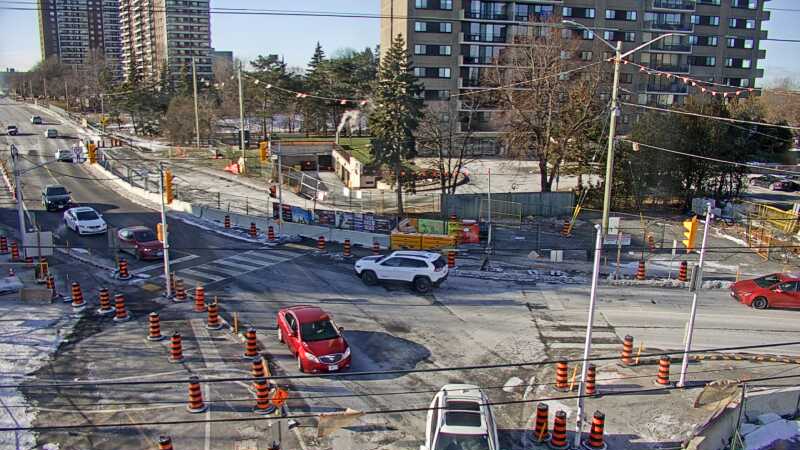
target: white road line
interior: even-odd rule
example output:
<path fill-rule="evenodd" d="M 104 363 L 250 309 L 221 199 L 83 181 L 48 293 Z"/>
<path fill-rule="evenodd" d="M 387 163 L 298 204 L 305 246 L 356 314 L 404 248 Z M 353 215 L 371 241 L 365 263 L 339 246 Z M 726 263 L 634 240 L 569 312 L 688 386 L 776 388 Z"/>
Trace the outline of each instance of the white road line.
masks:
<path fill-rule="evenodd" d="M 548 347 L 552 349 L 578 349 L 583 348 L 584 344 L 582 343 L 547 343 Z M 620 348 L 620 344 L 608 344 L 592 343 L 592 350 L 612 350 Z"/>
<path fill-rule="evenodd" d="M 226 277 L 212 274 L 208 274 L 197 269 L 202 269 L 203 266 L 196 266 L 191 269 L 182 269 L 177 271 L 178 274 L 187 274 L 191 277 L 199 277 L 211 280 L 215 282 L 225 279 Z"/>
<path fill-rule="evenodd" d="M 540 333 L 546 338 L 558 338 L 578 336 L 583 337 L 585 336 L 585 333 L 581 333 L 573 331 L 549 330 L 540 328 Z M 618 339 L 617 335 L 613 332 L 607 331 L 592 331 L 592 338 L 609 338 Z"/>
<path fill-rule="evenodd" d="M 212 271 L 224 273 L 230 276 L 236 276 L 242 273 L 241 271 L 228 268 L 219 267 L 213 263 L 210 263 L 203 266 L 205 268 Z"/>
<path fill-rule="evenodd" d="M 240 264 L 236 262 L 227 259 L 220 260 L 213 262 L 216 264 L 221 264 L 227 266 L 233 267 L 240 270 L 243 273 L 252 271 L 264 267 L 263 265 L 255 266 L 251 265 Z"/>
<path fill-rule="evenodd" d="M 140 268 L 130 271 L 131 274 L 136 274 L 158 269 L 163 269 L 163 262 L 158 264 L 154 264 Z M 191 254 L 180 258 L 170 260 L 170 264 L 175 264 L 196 259 L 200 257 L 198 255 Z"/>
<path fill-rule="evenodd" d="M 232 261 L 236 263 L 260 267 L 268 265 L 273 261 L 268 262 L 258 258 L 252 257 L 249 255 L 234 255 L 223 260 L 226 261 Z"/>

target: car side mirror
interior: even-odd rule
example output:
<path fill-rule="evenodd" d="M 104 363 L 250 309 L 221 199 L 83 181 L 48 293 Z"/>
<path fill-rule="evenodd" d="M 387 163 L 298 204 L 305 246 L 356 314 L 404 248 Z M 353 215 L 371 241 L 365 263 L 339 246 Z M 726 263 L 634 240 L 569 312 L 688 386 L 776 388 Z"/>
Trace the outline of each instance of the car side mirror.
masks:
<path fill-rule="evenodd" d="M 340 327 L 342 326 L 338 327 L 338 331 L 341 333 L 345 332 L 344 331 L 344 327 Z"/>
<path fill-rule="evenodd" d="M 778 288 L 776 288 L 775 287 L 774 292 L 778 293 L 782 293 L 783 292 L 782 289 Z"/>

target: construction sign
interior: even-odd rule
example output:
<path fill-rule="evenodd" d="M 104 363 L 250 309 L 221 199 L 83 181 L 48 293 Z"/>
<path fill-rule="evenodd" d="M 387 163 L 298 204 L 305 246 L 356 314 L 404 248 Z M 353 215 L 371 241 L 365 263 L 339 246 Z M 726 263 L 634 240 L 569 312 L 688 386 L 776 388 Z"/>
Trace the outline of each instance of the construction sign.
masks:
<path fill-rule="evenodd" d="M 276 408 L 281 408 L 284 404 L 288 396 L 288 391 L 280 388 L 276 388 L 274 392 L 270 401 Z"/>

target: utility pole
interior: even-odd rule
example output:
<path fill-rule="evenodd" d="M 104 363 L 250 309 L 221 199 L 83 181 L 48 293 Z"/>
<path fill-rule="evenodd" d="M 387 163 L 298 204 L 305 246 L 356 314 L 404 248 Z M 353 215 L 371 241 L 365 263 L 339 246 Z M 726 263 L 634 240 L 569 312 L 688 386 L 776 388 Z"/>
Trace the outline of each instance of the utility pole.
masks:
<path fill-rule="evenodd" d="M 240 121 L 240 142 L 242 153 L 243 167 L 241 168 L 242 172 L 245 172 L 246 160 L 245 146 L 244 123 L 243 93 L 242 80 L 242 64 L 240 61 L 238 69 L 238 81 L 239 99 Z"/>
<path fill-rule="evenodd" d="M 488 172 L 488 180 L 487 197 L 488 209 L 487 213 L 488 219 L 488 227 L 487 242 L 486 253 L 490 253 L 492 244 L 492 213 L 491 190 L 491 170 L 489 167 Z"/>
<path fill-rule="evenodd" d="M 171 283 L 171 276 L 169 250 L 169 244 L 168 237 L 169 233 L 167 225 L 166 212 L 166 207 L 164 199 L 164 176 L 163 163 L 159 163 L 159 186 L 161 215 L 161 222 L 163 238 L 163 249 L 164 271 L 166 290 L 166 298 L 172 298 L 173 295 Z"/>
<path fill-rule="evenodd" d="M 27 230 L 26 228 L 24 212 L 24 206 L 22 194 L 20 175 L 17 166 L 18 150 L 16 146 L 12 144 L 10 148 L 12 166 L 12 170 L 14 174 L 15 186 L 15 192 L 17 203 L 18 223 L 20 239 L 24 245 L 24 237 Z"/>
<path fill-rule="evenodd" d="M 67 82 L 65 79 L 64 82 L 65 100 L 66 106 L 66 110 L 69 111 L 69 104 L 68 87 Z"/>
<path fill-rule="evenodd" d="M 192 59 L 193 92 L 194 96 L 195 129 L 196 127 L 196 146 L 199 151 L 200 148 L 200 138 L 199 123 L 198 100 L 197 75 L 196 74 L 196 64 L 194 56 Z"/>
<path fill-rule="evenodd" d="M 617 41 L 615 49 L 613 84 L 612 91 L 607 154 L 606 163 L 606 169 L 604 181 L 604 197 L 602 215 L 602 232 L 607 234 L 608 228 L 612 182 L 614 158 L 616 126 L 616 119 L 619 114 L 618 103 L 618 96 L 620 76 L 620 70 L 622 58 L 622 41 Z"/>
<path fill-rule="evenodd" d="M 690 315 L 686 337 L 680 376 L 677 386 L 684 387 L 686 380 L 686 374 L 688 366 L 688 359 L 691 348 L 695 320 L 698 300 L 698 295 L 699 291 L 702 286 L 702 273 L 708 233 L 710 221 L 712 216 L 711 211 L 711 203 L 708 203 L 703 235 L 700 252 L 699 262 L 695 269 L 697 271 L 692 278 L 692 283 L 693 297 Z"/>
<path fill-rule="evenodd" d="M 278 213 L 279 223 L 279 233 L 283 235 L 283 213 L 282 190 L 283 181 L 282 168 L 282 149 L 280 141 L 278 143 L 278 159 L 277 157 L 278 165 L 278 193 L 279 209 Z"/>
<path fill-rule="evenodd" d="M 591 284 L 589 307 L 583 357 L 581 372 L 581 379 L 578 390 L 576 428 L 574 448 L 581 448 L 581 439 L 584 411 L 584 404 L 585 386 L 591 348 L 591 343 L 593 326 L 593 322 L 597 293 L 597 287 L 598 283 L 604 231 L 601 226 L 596 226 L 597 231 L 595 248 L 593 272 Z"/>
<path fill-rule="evenodd" d="M 43 87 L 43 94 L 45 99 L 47 99 L 47 88 L 46 77 L 44 76 L 42 77 Z"/>
<path fill-rule="evenodd" d="M 104 103 L 104 97 L 103 92 L 99 94 L 100 99 L 101 111 L 101 123 L 102 133 L 104 136 L 105 132 L 105 124 Z"/>

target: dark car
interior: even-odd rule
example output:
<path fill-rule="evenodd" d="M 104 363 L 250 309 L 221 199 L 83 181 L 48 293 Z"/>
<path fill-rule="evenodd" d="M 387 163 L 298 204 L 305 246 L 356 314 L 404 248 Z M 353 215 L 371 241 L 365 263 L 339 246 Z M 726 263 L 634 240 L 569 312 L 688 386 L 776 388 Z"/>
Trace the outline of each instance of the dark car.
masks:
<path fill-rule="evenodd" d="M 798 190 L 798 185 L 796 182 L 789 180 L 781 180 L 774 182 L 771 186 L 771 190 L 776 191 L 793 192 Z"/>
<path fill-rule="evenodd" d="M 765 309 L 769 307 L 782 308 L 800 308 L 800 278 L 794 274 L 776 273 L 749 280 L 742 280 L 731 285 L 731 296 L 742 304 L 758 309 Z"/>
<path fill-rule="evenodd" d="M 750 184 L 759 187 L 770 188 L 772 184 L 776 182 L 781 180 L 780 178 L 770 175 L 763 175 L 750 179 Z"/>
<path fill-rule="evenodd" d="M 18 129 L 16 125 L 8 125 L 7 128 L 7 135 L 12 136 L 16 136 L 18 133 Z"/>
<path fill-rule="evenodd" d="M 45 209 L 49 211 L 55 211 L 67 208 L 71 203 L 70 193 L 64 186 L 58 185 L 46 185 L 42 191 L 42 204 Z"/>
<path fill-rule="evenodd" d="M 162 242 L 158 240 L 155 233 L 150 229 L 144 226 L 135 226 L 120 229 L 117 234 L 117 238 L 120 251 L 130 253 L 139 260 L 158 259 L 163 257 L 163 246 Z"/>
<path fill-rule="evenodd" d="M 36 125 L 40 125 L 43 124 L 43 121 L 41 117 L 37 115 L 35 115 L 31 117 L 31 123 Z"/>

